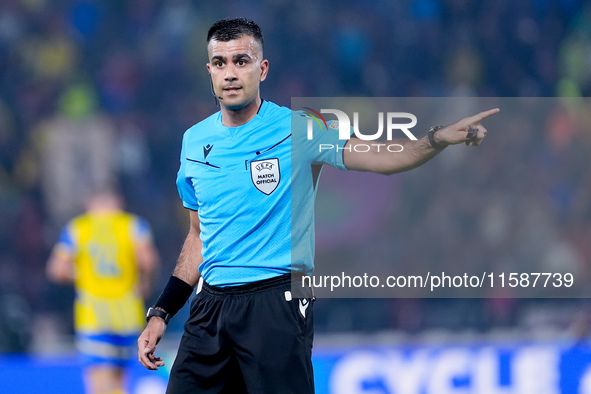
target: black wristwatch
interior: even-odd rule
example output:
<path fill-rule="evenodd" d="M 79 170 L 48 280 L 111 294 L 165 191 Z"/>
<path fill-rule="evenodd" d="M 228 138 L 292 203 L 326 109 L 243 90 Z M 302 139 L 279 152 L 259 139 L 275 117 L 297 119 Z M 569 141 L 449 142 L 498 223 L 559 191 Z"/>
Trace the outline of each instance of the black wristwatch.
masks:
<path fill-rule="evenodd" d="M 434 136 L 435 132 L 443 128 L 445 128 L 445 126 L 441 125 L 435 125 L 437 126 L 432 126 L 427 133 L 429 142 L 431 146 L 435 149 L 440 150 L 442 150 L 448 146 L 446 145 L 442 145 L 436 142 Z"/>
<path fill-rule="evenodd" d="M 171 318 L 170 314 L 162 310 L 154 308 L 155 307 L 150 307 L 147 312 L 146 317 L 146 321 L 149 322 L 150 318 L 155 316 L 160 318 L 163 319 L 165 324 L 168 324 Z"/>

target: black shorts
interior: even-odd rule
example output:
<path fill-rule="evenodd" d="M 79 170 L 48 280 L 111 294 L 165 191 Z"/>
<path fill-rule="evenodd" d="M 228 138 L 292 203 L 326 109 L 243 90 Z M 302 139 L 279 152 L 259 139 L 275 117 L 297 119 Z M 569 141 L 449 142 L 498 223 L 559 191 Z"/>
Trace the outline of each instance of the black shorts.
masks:
<path fill-rule="evenodd" d="M 204 283 L 202 291 L 197 294 L 191 304 L 190 317 L 186 323 L 177 356 L 173 365 L 167 391 L 168 394 L 197 393 L 233 393 L 305 394 L 314 393 L 314 383 L 311 356 L 313 337 L 313 323 L 312 298 L 291 298 L 291 282 L 289 274 L 243 286 L 224 288 L 210 286 Z"/>

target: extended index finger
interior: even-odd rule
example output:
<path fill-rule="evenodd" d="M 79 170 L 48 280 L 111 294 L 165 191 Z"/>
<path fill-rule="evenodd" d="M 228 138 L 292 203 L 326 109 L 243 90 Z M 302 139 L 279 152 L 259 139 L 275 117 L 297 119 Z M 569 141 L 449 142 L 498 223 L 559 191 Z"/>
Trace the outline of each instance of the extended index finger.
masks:
<path fill-rule="evenodd" d="M 480 113 L 471 117 L 470 119 L 470 123 L 479 123 L 483 120 L 499 112 L 501 110 L 498 108 L 494 108 Z"/>

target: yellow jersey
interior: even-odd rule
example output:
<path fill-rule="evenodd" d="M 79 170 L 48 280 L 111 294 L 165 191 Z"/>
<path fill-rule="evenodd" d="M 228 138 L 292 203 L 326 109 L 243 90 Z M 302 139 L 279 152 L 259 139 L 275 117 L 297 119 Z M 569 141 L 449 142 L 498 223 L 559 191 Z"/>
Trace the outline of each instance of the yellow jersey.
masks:
<path fill-rule="evenodd" d="M 118 211 L 102 213 L 88 213 L 74 218 L 63 230 L 57 245 L 57 253 L 68 253 L 74 262 L 74 266 L 76 297 L 74 309 L 74 322 L 77 333 L 82 334 L 114 333 L 120 335 L 126 335 L 138 332 L 144 327 L 144 306 L 138 287 L 139 274 L 134 251 L 137 244 L 149 241 L 151 234 L 146 221 L 134 215 Z"/>

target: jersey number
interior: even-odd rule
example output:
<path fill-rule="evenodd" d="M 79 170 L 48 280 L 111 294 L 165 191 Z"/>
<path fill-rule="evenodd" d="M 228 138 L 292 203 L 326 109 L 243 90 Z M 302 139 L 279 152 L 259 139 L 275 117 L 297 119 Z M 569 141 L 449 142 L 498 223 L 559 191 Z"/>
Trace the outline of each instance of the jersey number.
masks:
<path fill-rule="evenodd" d="M 89 250 L 92 261 L 94 273 L 99 277 L 108 278 L 120 277 L 121 273 L 121 268 L 117 263 L 117 257 L 118 251 L 115 245 L 92 243 L 89 246 Z"/>

